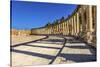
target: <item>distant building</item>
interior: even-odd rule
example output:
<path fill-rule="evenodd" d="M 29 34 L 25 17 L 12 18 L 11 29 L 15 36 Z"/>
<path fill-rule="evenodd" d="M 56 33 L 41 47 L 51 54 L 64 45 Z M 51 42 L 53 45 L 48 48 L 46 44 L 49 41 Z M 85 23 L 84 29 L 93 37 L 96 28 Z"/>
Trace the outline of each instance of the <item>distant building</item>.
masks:
<path fill-rule="evenodd" d="M 19 35 L 24 36 L 32 34 L 31 33 L 31 31 L 29 30 L 23 30 L 11 29 L 11 35 L 21 36 Z"/>
<path fill-rule="evenodd" d="M 18 30 L 14 29 L 11 29 L 11 35 L 18 35 Z"/>

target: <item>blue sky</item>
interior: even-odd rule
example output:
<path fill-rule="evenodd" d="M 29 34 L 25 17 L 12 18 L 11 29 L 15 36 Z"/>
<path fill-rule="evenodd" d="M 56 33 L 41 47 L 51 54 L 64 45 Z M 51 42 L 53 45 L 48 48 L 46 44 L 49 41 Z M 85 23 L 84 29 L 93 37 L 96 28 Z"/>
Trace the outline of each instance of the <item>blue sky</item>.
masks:
<path fill-rule="evenodd" d="M 72 15 L 71 14 L 75 9 L 77 6 L 78 5 L 68 4 L 63 4 L 49 3 L 34 2 L 20 1 L 15 1 L 13 0 L 12 3 L 11 18 L 12 28 L 21 29 L 28 29 L 41 27 L 45 25 L 49 22 L 52 23 L 54 20 L 59 19 L 60 19 L 63 15 L 66 19 L 68 15 Z"/>

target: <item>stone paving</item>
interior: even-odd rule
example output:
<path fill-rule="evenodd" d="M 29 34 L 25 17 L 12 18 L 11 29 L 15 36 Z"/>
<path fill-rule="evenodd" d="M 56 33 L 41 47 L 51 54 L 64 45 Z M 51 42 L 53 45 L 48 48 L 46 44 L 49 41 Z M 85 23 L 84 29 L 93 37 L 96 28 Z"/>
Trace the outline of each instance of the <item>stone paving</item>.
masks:
<path fill-rule="evenodd" d="M 62 38 L 64 37 L 53 36 L 49 36 L 47 39 L 43 39 L 38 41 L 25 44 L 17 46 L 18 47 L 12 47 L 12 66 L 15 67 L 20 67 L 33 65 L 37 65 L 52 64 L 56 64 L 69 63 L 84 62 L 91 61 L 95 61 L 96 59 L 96 55 L 94 50 L 89 46 L 79 40 L 76 40 L 72 37 L 66 37 Z M 66 38 L 66 43 L 64 40 L 64 38 Z M 61 51 L 60 53 L 58 52 Z M 65 42 L 65 44 L 63 43 Z"/>
<path fill-rule="evenodd" d="M 76 43 L 66 43 L 66 45 L 63 49 L 62 51 L 56 59 L 53 64 L 58 64 L 69 63 L 82 62 L 86 62 L 95 61 L 96 59 L 96 55 L 97 54 L 93 53 L 93 49 L 85 44 L 83 43 L 78 43 L 80 44 Z"/>

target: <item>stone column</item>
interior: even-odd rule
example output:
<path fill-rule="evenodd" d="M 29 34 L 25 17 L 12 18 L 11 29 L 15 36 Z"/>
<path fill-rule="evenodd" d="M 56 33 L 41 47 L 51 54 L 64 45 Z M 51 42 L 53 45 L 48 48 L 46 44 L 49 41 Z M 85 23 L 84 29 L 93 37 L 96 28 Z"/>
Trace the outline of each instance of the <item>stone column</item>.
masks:
<path fill-rule="evenodd" d="M 48 29 L 48 35 L 50 32 L 50 26 Z"/>
<path fill-rule="evenodd" d="M 74 34 L 76 37 L 76 16 L 74 14 Z"/>
<path fill-rule="evenodd" d="M 77 26 L 77 30 L 76 35 L 80 34 L 79 33 L 79 13 L 76 14 Z"/>
<path fill-rule="evenodd" d="M 93 31 L 92 27 L 93 29 L 92 25 L 93 27 L 92 22 L 93 24 L 92 19 L 93 21 L 92 14 L 92 6 L 89 6 L 89 18 L 90 24 L 89 22 L 90 26 L 89 25 L 91 33 Z"/>
<path fill-rule="evenodd" d="M 50 26 L 49 29 L 49 33 L 47 34 L 50 34 Z"/>
<path fill-rule="evenodd" d="M 76 13 L 74 17 L 75 29 L 75 36 L 77 36 L 77 18 Z"/>
<path fill-rule="evenodd" d="M 54 34 L 56 34 L 55 27 L 55 25 L 53 25 L 54 29 Z"/>
<path fill-rule="evenodd" d="M 56 28 L 54 24 L 53 26 L 54 28 L 54 34 L 56 34 L 56 29 L 55 31 Z"/>
<path fill-rule="evenodd" d="M 70 18 L 69 23 L 69 35 L 72 35 L 72 22 Z"/>
<path fill-rule="evenodd" d="M 54 24 L 52 28 L 53 28 L 53 34 L 55 34 L 54 28 Z"/>
<path fill-rule="evenodd" d="M 92 6 L 89 6 L 89 23 L 88 21 L 89 26 L 89 30 L 87 34 L 88 38 L 88 43 L 89 43 L 93 42 L 91 41 L 92 39 L 92 34 L 93 30 L 92 27 L 93 29 L 92 24 L 93 24 L 92 19 L 93 21 L 92 16 Z"/>
<path fill-rule="evenodd" d="M 62 32 L 64 36 L 64 21 L 62 24 Z"/>
<path fill-rule="evenodd" d="M 65 35 L 65 23 L 67 22 L 64 22 L 63 25 L 63 35 Z"/>
<path fill-rule="evenodd" d="M 61 23 L 61 34 L 63 34 L 63 23 Z"/>
<path fill-rule="evenodd" d="M 67 23 L 67 22 L 66 20 L 65 27 L 65 35 L 68 35 Z"/>
<path fill-rule="evenodd" d="M 60 23 L 59 25 L 59 35 L 60 33 Z"/>
<path fill-rule="evenodd" d="M 70 26 L 71 36 L 73 32 L 72 29 L 73 31 L 73 25 L 72 27 L 73 23 L 72 25 L 72 19 L 70 19 L 69 24 L 70 22 Z"/>
<path fill-rule="evenodd" d="M 67 30 L 67 35 L 69 35 L 69 24 L 68 26 L 69 22 L 68 20 L 66 24 L 67 28 L 66 26 Z"/>
<path fill-rule="evenodd" d="M 56 24 L 56 34 L 58 34 L 58 30 L 57 32 L 58 29 L 58 26 L 57 25 L 59 24 Z"/>
<path fill-rule="evenodd" d="M 74 28 L 73 24 L 74 26 L 73 19 L 74 18 L 71 18 L 72 26 L 72 35 L 74 35 L 74 31 L 73 26 Z"/>
<path fill-rule="evenodd" d="M 73 35 L 75 35 L 75 26 L 74 19 L 74 15 L 72 21 L 73 19 Z"/>
<path fill-rule="evenodd" d="M 56 35 L 57 33 L 57 23 L 56 25 Z"/>
<path fill-rule="evenodd" d="M 55 35 L 56 33 L 56 28 L 57 30 L 56 25 L 54 25 L 55 29 Z"/>
<path fill-rule="evenodd" d="M 60 24 L 58 24 L 58 34 L 61 32 L 59 31 L 60 29 Z"/>
<path fill-rule="evenodd" d="M 75 24 L 76 26 L 75 21 L 75 16 L 73 16 L 73 35 L 75 36 L 76 31 L 75 28 Z"/>
<path fill-rule="evenodd" d="M 67 35 L 71 35 L 71 27 L 70 22 L 71 24 L 70 20 L 68 20 L 68 24 L 69 34 Z"/>
<path fill-rule="evenodd" d="M 51 25 L 49 28 L 49 34 L 51 34 Z"/>
<path fill-rule="evenodd" d="M 73 18 L 71 18 L 72 26 L 72 35 L 74 35 L 74 27 Z"/>
<path fill-rule="evenodd" d="M 64 26 L 64 35 L 66 35 L 66 22 L 68 21 L 65 21 Z"/>

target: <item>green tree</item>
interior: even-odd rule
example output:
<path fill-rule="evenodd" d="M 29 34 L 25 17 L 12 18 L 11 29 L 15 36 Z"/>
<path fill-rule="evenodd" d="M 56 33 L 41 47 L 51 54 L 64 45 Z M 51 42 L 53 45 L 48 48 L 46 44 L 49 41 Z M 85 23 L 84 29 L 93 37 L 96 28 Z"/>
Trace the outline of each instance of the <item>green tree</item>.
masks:
<path fill-rule="evenodd" d="M 64 22 L 65 18 L 63 16 L 60 20 L 60 22 Z"/>
<path fill-rule="evenodd" d="M 54 24 L 58 24 L 58 20 L 56 20 L 52 23 Z"/>
<path fill-rule="evenodd" d="M 44 26 L 47 27 L 51 25 L 51 23 L 49 22 Z"/>

